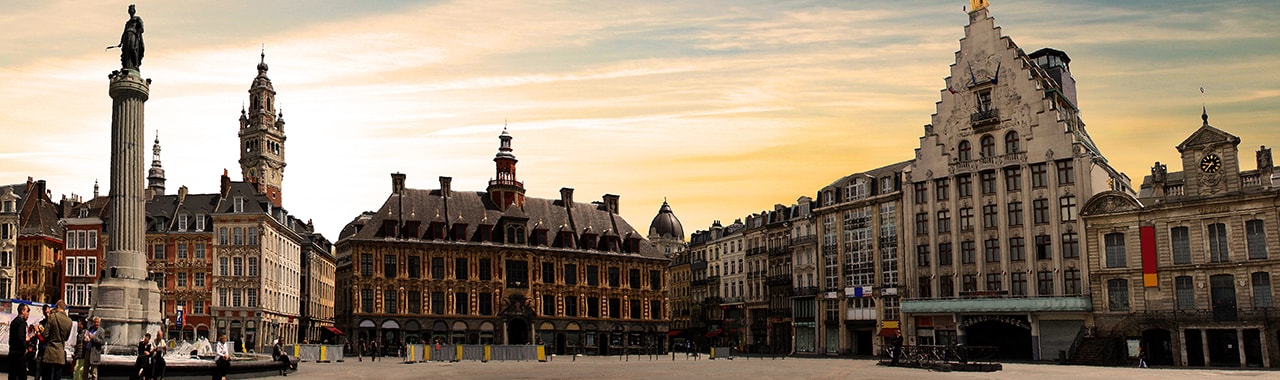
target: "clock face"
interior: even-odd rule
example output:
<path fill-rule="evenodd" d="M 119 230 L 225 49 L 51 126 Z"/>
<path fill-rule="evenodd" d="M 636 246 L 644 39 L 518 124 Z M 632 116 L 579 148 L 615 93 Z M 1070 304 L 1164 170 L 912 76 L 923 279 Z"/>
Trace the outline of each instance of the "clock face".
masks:
<path fill-rule="evenodd" d="M 1207 173 L 1216 173 L 1221 167 L 1221 159 L 1215 154 L 1206 154 L 1200 162 L 1200 169 Z"/>

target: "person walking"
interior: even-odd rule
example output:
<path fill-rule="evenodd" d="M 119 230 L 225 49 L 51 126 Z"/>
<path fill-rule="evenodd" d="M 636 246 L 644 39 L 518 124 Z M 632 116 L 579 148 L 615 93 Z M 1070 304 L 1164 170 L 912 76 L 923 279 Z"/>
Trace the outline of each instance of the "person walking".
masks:
<path fill-rule="evenodd" d="M 9 349 L 9 361 L 7 371 L 9 380 L 27 380 L 27 366 L 26 355 L 29 350 L 27 343 L 27 319 L 29 316 L 29 305 L 23 304 L 18 304 L 18 315 L 14 317 L 10 324 Z"/>
<path fill-rule="evenodd" d="M 93 317 L 91 327 L 87 328 L 81 336 L 84 347 L 85 368 L 84 377 L 85 380 L 98 380 L 98 369 L 101 363 L 101 359 L 105 342 L 100 333 L 101 329 L 101 319 L 98 317 Z"/>
<path fill-rule="evenodd" d="M 372 352 L 371 357 L 371 361 L 379 361 L 380 358 L 379 346 L 376 339 L 371 342 L 371 348 Z"/>
<path fill-rule="evenodd" d="M 1147 353 L 1144 347 L 1140 347 L 1139 356 L 1138 354 L 1139 364 L 1139 368 L 1148 368 L 1147 357 Z"/>
<path fill-rule="evenodd" d="M 357 354 L 358 362 L 362 362 L 363 361 L 364 351 L 365 349 L 363 341 L 359 341 L 355 343 L 355 350 Z"/>
<path fill-rule="evenodd" d="M 65 343 L 70 336 L 72 321 L 65 313 L 66 307 L 65 301 L 59 300 L 51 311 L 45 332 L 46 348 L 41 360 L 46 379 L 62 379 L 63 369 L 66 363 Z"/>

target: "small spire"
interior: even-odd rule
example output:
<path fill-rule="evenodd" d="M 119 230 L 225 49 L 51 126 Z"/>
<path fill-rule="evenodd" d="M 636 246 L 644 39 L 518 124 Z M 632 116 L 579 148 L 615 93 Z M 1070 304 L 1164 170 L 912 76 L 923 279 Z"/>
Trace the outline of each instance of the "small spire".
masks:
<path fill-rule="evenodd" d="M 1202 120 L 1204 125 L 1209 125 L 1207 119 L 1208 121 L 1207 108 L 1203 106 L 1202 106 Z"/>

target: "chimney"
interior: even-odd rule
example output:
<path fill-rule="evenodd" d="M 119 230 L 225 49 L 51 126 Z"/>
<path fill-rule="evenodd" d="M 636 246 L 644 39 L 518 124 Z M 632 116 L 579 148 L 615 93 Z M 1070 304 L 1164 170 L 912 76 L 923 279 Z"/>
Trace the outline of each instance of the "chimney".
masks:
<path fill-rule="evenodd" d="M 571 205 L 573 204 L 573 193 L 574 189 L 565 187 L 560 189 L 561 199 L 563 204 L 566 209 L 571 209 Z"/>
<path fill-rule="evenodd" d="M 224 167 L 224 172 L 221 177 L 220 190 L 220 194 L 222 198 L 226 198 L 229 194 L 230 186 L 231 182 L 227 171 Z"/>
<path fill-rule="evenodd" d="M 618 204 L 619 196 L 611 194 L 606 194 L 602 197 L 607 210 L 611 214 L 618 214 Z"/>
<path fill-rule="evenodd" d="M 185 186 L 181 186 L 178 190 L 178 195 L 177 193 L 179 203 L 183 203 L 188 193 L 188 188 Z"/>
<path fill-rule="evenodd" d="M 406 175 L 402 173 L 391 173 L 392 181 L 392 194 L 399 194 L 403 192 L 405 187 L 405 183 Z"/>
<path fill-rule="evenodd" d="M 35 182 L 35 191 L 34 191 L 37 195 L 37 199 L 43 195 L 46 199 L 52 199 L 47 195 L 46 184 L 46 180 L 39 180 Z"/>
<path fill-rule="evenodd" d="M 439 179 L 441 196 L 444 198 L 449 198 L 451 195 L 451 182 L 452 178 L 447 176 L 440 176 Z"/>

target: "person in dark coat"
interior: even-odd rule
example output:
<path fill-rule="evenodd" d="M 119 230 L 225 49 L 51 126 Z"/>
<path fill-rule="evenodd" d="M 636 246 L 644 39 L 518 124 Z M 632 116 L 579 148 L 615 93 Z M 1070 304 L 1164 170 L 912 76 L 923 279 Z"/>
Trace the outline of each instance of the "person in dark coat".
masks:
<path fill-rule="evenodd" d="M 136 376 L 131 376 L 131 378 L 142 379 L 146 379 L 148 376 L 148 370 L 150 365 L 152 348 L 151 341 L 151 334 L 147 332 L 137 346 L 137 356 L 134 369 Z"/>
<path fill-rule="evenodd" d="M 9 363 L 7 371 L 9 380 L 27 380 L 27 365 L 26 354 L 28 350 L 27 341 L 27 319 L 29 315 L 29 306 L 25 304 L 18 304 L 18 315 L 10 322 L 9 353 Z"/>
<path fill-rule="evenodd" d="M 45 332 L 46 348 L 40 359 L 43 367 L 45 379 L 61 380 L 63 372 L 63 368 L 66 364 L 65 342 L 70 338 L 70 334 L 73 323 L 66 313 L 65 301 L 59 300 L 47 318 L 48 322 Z"/>

